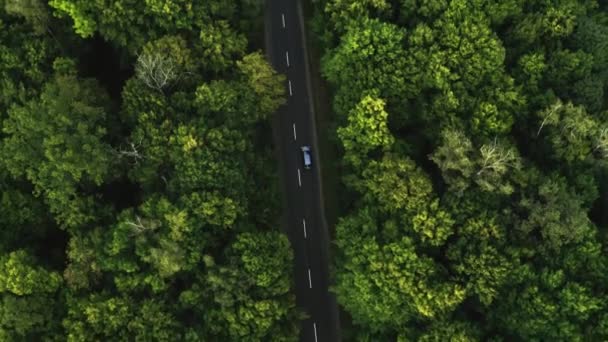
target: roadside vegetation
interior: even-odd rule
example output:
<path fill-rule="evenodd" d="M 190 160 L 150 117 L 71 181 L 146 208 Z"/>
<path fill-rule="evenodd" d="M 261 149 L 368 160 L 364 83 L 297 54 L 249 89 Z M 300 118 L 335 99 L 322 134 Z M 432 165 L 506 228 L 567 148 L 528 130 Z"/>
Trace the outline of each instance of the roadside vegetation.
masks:
<path fill-rule="evenodd" d="M 263 1 L 247 0 L 161 1 L 0 0 L 0 341 L 296 341 L 301 314 L 294 308 L 291 247 L 279 226 L 280 209 L 275 163 L 272 154 L 269 117 L 284 100 L 283 77 L 275 73 L 252 42 L 260 35 Z"/>
<path fill-rule="evenodd" d="M 605 2 L 589 0 L 538 1 L 534 0 L 483 1 L 473 0 L 320 0 L 312 24 L 323 49 L 322 72 L 332 88 L 336 143 L 341 151 L 342 211 L 336 227 L 335 290 L 339 302 L 353 323 L 343 334 L 347 341 L 597 341 L 608 340 L 608 96 L 608 8 Z"/>

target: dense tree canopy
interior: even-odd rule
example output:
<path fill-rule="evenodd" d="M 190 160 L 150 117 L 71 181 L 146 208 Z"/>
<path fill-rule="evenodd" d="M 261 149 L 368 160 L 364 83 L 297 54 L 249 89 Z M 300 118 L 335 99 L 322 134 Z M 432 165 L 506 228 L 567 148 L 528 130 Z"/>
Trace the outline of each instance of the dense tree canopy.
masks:
<path fill-rule="evenodd" d="M 417 0 L 394 1 L 328 0 L 317 2 L 314 24 L 324 51 L 321 69 L 332 90 L 337 149 L 342 152 L 343 206 L 336 228 L 335 293 L 354 324 L 344 334 L 360 341 L 581 341 L 606 339 L 607 288 L 605 280 L 608 197 L 606 190 L 608 131 L 607 71 L 608 17 L 606 5 L 594 0 L 537 1 Z"/>
<path fill-rule="evenodd" d="M 0 341 L 296 341 L 302 314 L 295 304 L 292 271 L 293 254 L 287 237 L 281 232 L 276 173 L 270 140 L 270 117 L 285 100 L 284 77 L 275 72 L 250 38 L 261 34 L 262 0 L 210 1 L 80 1 L 0 0 Z"/>

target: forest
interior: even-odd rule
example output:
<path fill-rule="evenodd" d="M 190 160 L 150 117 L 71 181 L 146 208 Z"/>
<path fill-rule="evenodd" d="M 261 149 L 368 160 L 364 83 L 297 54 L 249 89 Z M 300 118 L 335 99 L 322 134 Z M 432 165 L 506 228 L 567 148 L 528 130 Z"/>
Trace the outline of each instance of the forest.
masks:
<path fill-rule="evenodd" d="M 608 44 L 608 2 L 591 0 L 320 0 L 314 5 L 315 14 L 310 23 L 322 53 L 321 72 L 330 87 L 334 129 L 332 135 L 340 156 L 335 166 L 340 169 L 340 211 L 334 239 L 334 291 L 343 310 L 343 337 L 348 341 L 608 341 Z"/>
<path fill-rule="evenodd" d="M 284 78 L 272 69 L 262 53 L 263 2 L 255 0 L 148 0 L 144 1 L 34 0 L 0 0 L 0 341 L 296 341 L 302 314 L 295 306 L 292 273 L 293 251 L 279 225 L 281 207 L 269 116 L 285 101 Z"/>

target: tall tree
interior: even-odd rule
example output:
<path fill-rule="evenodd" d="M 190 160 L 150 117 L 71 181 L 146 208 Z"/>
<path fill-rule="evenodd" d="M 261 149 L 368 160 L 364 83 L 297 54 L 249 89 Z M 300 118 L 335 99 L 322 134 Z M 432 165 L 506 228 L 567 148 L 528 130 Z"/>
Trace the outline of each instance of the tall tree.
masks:
<path fill-rule="evenodd" d="M 78 192 L 81 188 L 92 190 L 94 186 L 100 185 L 110 173 L 111 147 L 103 140 L 107 133 L 104 127 L 106 114 L 108 110 L 108 99 L 104 92 L 94 80 L 78 78 L 73 72 L 68 73 L 56 73 L 53 80 L 47 83 L 40 97 L 31 100 L 22 106 L 14 106 L 9 112 L 9 117 L 4 122 L 3 131 L 7 136 L 2 145 L 3 163 L 14 177 L 24 176 L 34 184 L 37 194 L 42 194 L 55 215 L 58 222 L 65 227 L 74 227 L 95 219 L 93 197 Z M 55 64 L 56 68 L 61 68 L 62 60 L 57 60 Z"/>
<path fill-rule="evenodd" d="M 345 150 L 345 160 L 354 166 L 359 167 L 363 161 L 368 160 L 368 154 L 376 149 L 385 150 L 389 149 L 394 139 L 388 128 L 388 114 L 385 110 L 385 101 L 368 95 L 363 97 L 359 103 L 349 112 L 347 125 L 337 129 L 337 134 Z"/>

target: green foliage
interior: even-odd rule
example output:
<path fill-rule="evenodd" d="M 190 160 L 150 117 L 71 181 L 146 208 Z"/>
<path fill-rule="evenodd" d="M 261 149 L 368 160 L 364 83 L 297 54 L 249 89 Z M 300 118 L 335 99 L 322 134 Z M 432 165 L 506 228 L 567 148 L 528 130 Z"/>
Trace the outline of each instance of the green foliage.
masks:
<path fill-rule="evenodd" d="M 9 293 L 20 296 L 38 293 L 47 293 L 56 291 L 61 283 L 61 276 L 54 272 L 49 272 L 40 267 L 35 267 L 35 259 L 24 250 L 18 250 L 2 257 L 0 261 L 0 293 Z"/>
<path fill-rule="evenodd" d="M 362 92 L 377 88 L 379 97 L 384 99 L 390 104 L 397 105 L 403 97 L 413 93 L 414 89 L 408 88 L 405 77 L 405 65 L 402 58 L 405 54 L 403 47 L 405 32 L 397 26 L 374 19 L 364 19 L 351 26 L 341 40 L 341 44 L 327 55 L 323 64 L 323 74 L 332 83 L 338 86 L 333 109 L 340 115 L 346 115 L 361 98 Z"/>
<path fill-rule="evenodd" d="M 293 296 L 290 292 L 290 279 L 293 258 L 288 239 L 280 233 L 270 232 L 268 233 L 243 233 L 237 236 L 234 242 L 226 252 L 226 262 L 217 264 L 210 256 L 206 256 L 206 264 L 209 269 L 204 281 L 206 290 L 202 295 L 211 297 L 212 305 L 206 308 L 198 306 L 195 310 L 201 310 L 204 314 L 208 331 L 214 336 L 220 336 L 229 340 L 256 341 L 269 338 L 288 341 L 297 341 L 298 326 L 293 323 L 300 317 L 294 306 Z M 191 297 L 201 290 L 196 284 L 192 289 L 182 294 L 182 300 L 196 304 Z"/>
<path fill-rule="evenodd" d="M 445 320 L 440 320 L 433 323 L 425 333 L 418 338 L 418 341 L 425 342 L 441 341 L 462 342 L 470 342 L 479 341 L 479 332 L 469 322 Z"/>
<path fill-rule="evenodd" d="M 214 72 L 220 72 L 225 71 L 234 66 L 234 61 L 242 57 L 246 49 L 247 40 L 243 35 L 234 31 L 226 21 L 220 21 L 204 26 L 200 32 L 200 44 L 197 46 L 204 61 L 205 68 Z"/>
<path fill-rule="evenodd" d="M 441 209 L 437 200 L 430 202 L 427 208 L 420 210 L 412 219 L 412 228 L 420 237 L 423 244 L 428 244 L 435 247 L 442 246 L 453 233 L 453 226 L 454 221 L 449 213 Z"/>
<path fill-rule="evenodd" d="M 507 173 L 520 168 L 520 158 L 515 148 L 496 140 L 481 146 L 477 152 L 474 148 L 470 140 L 460 131 L 448 129 L 442 132 L 442 144 L 430 157 L 440 169 L 445 182 L 450 186 L 450 190 L 460 194 L 469 187 L 472 182 L 476 183 L 482 190 L 504 194 L 510 194 L 514 191 L 508 179 Z"/>
<path fill-rule="evenodd" d="M 572 194 L 567 187 L 563 179 L 553 177 L 540 183 L 536 192 L 529 197 L 524 197 L 519 205 L 527 212 L 518 228 L 527 236 L 536 231 L 540 232 L 542 246 L 551 250 L 560 249 L 564 244 L 579 243 L 592 232 L 592 227 L 588 217 L 581 207 L 581 200 Z"/>
<path fill-rule="evenodd" d="M 216 67 L 228 62 L 233 52 L 243 51 L 246 45 L 241 34 L 233 34 L 227 24 L 229 23 L 234 28 L 252 28 L 252 24 L 261 14 L 262 2 L 258 0 L 243 0 L 225 1 L 215 0 L 202 2 L 189 0 L 150 0 L 135 2 L 121 0 L 109 3 L 80 0 L 53 0 L 48 3 L 55 11 L 55 15 L 62 17 L 69 17 L 73 22 L 74 31 L 83 38 L 91 37 L 97 32 L 107 40 L 133 53 L 139 50 L 145 43 L 159 38 L 164 35 L 172 35 L 187 31 L 201 31 L 201 40 L 209 56 L 225 56 L 211 62 L 220 62 Z"/>
<path fill-rule="evenodd" d="M 362 341 L 507 341 L 587 341 L 604 340 L 608 337 L 605 274 L 608 259 L 600 251 L 606 249 L 605 184 L 608 150 L 607 72 L 608 22 L 603 5 L 591 0 L 536 1 L 424 0 L 380 1 L 326 0 L 318 9 L 314 23 L 326 48 L 320 69 L 332 87 L 335 135 L 342 163 L 341 174 L 345 190 L 336 232 L 335 290 L 339 302 L 353 319 L 349 338 Z"/>
<path fill-rule="evenodd" d="M 178 193 L 199 190 L 197 189 L 226 190 L 227 195 L 239 193 L 244 190 L 245 179 L 240 178 L 242 161 L 231 158 L 225 158 L 226 154 L 232 154 L 243 155 L 247 149 L 247 142 L 239 131 L 227 128 L 207 129 L 200 130 L 201 124 L 194 126 L 179 125 L 176 129 L 175 134 L 169 138 L 169 157 L 174 166 L 169 185 L 170 189 Z"/>
<path fill-rule="evenodd" d="M 544 54 L 537 52 L 526 54 L 521 57 L 518 62 L 518 66 L 522 75 L 521 78 L 522 78 L 521 82 L 526 84 L 529 89 L 533 91 L 538 91 L 540 83 L 547 68 L 547 66 Z"/>
<path fill-rule="evenodd" d="M 461 223 L 457 231 L 458 240 L 450 246 L 446 256 L 452 261 L 453 268 L 467 286 L 471 293 L 475 294 L 479 300 L 485 307 L 489 307 L 496 299 L 499 293 L 499 289 L 506 283 L 509 272 L 514 266 L 502 249 L 505 241 L 505 233 L 504 228 L 497 224 L 497 218 L 485 215 L 480 217 L 473 217 Z"/>
<path fill-rule="evenodd" d="M 257 37 L 261 31 L 263 0 L 208 1 L 164 0 L 94 2 L 77 0 L 0 0 L 0 227 L 0 341 L 135 341 L 296 340 L 303 315 L 296 307 L 293 292 L 293 257 L 287 237 L 279 231 L 278 183 L 269 138 L 269 118 L 285 100 L 284 77 L 273 70 L 259 50 L 259 41 L 248 42 L 247 37 Z"/>
<path fill-rule="evenodd" d="M 460 194 L 469 187 L 469 180 L 472 176 L 475 170 L 475 162 L 474 164 L 475 152 L 473 146 L 470 140 L 460 131 L 447 129 L 441 132 L 441 144 L 429 158 L 440 168 L 444 181 L 449 185 L 450 190 Z"/>
<path fill-rule="evenodd" d="M 375 16 L 380 15 L 384 17 L 389 15 L 391 8 L 391 4 L 385 0 L 338 0 L 334 1 L 329 1 L 324 9 L 329 23 L 333 31 L 340 34 L 344 33 L 351 24 L 356 21 Z"/>
<path fill-rule="evenodd" d="M 57 315 L 61 315 L 60 311 L 56 309 L 55 304 L 53 300 L 43 295 L 37 295 L 24 297 L 2 294 L 0 309 L 0 339 L 7 341 L 50 340 L 58 340 L 60 328 L 57 319 Z"/>
<path fill-rule="evenodd" d="M 38 96 L 44 83 L 49 77 L 48 73 L 51 69 L 51 65 L 58 49 L 49 39 L 45 39 L 32 32 L 28 26 L 0 16 L 0 117 L 5 118 L 7 109 L 12 105 L 25 103 L 30 99 Z"/>
<path fill-rule="evenodd" d="M 33 28 L 35 33 L 40 34 L 44 33 L 48 28 L 50 16 L 49 10 L 41 0 L 5 0 L 4 4 L 4 8 L 8 14 L 19 16 L 23 17 Z"/>
<path fill-rule="evenodd" d="M 477 135 L 488 138 L 498 134 L 506 134 L 513 124 L 513 114 L 523 101 L 510 76 L 504 73 L 505 49 L 490 28 L 488 19 L 477 2 L 469 5 L 464 1 L 452 1 L 437 19 L 419 23 L 407 38 L 409 48 L 404 53 L 402 59 L 408 61 L 408 82 L 430 92 L 431 98 L 427 100 L 425 113 L 422 118 L 428 125 L 434 125 L 436 120 L 445 125 L 452 125 L 459 118 Z M 411 98 L 416 94 L 405 94 Z"/>
<path fill-rule="evenodd" d="M 507 296 L 495 310 L 496 319 L 502 324 L 508 333 L 523 339 L 542 339 L 546 338 L 576 340 L 593 339 L 593 335 L 586 335 L 590 326 L 586 327 L 584 322 L 600 310 L 605 305 L 601 299 L 593 296 L 590 290 L 584 286 L 572 281 L 567 281 L 565 272 L 544 269 L 536 275 L 527 270 L 522 275 L 526 281 L 517 291 L 508 291 Z"/>
<path fill-rule="evenodd" d="M 6 340 L 25 340 L 45 338 L 49 339 L 58 332 L 58 322 L 54 316 L 59 313 L 55 295 L 62 284 L 61 276 L 56 272 L 50 271 L 39 265 L 32 254 L 24 250 L 17 250 L 0 257 L 0 337 Z"/>
<path fill-rule="evenodd" d="M 368 165 L 361 173 L 362 179 L 353 185 L 369 202 L 377 203 L 379 209 L 388 212 L 404 212 L 410 214 L 414 213 L 420 208 L 425 206 L 432 197 L 433 190 L 431 182 L 425 174 L 409 159 L 401 158 L 394 154 L 386 154 L 383 159 L 379 161 L 373 160 Z"/>
<path fill-rule="evenodd" d="M 593 158 L 594 151 L 602 149 L 603 129 L 596 120 L 586 112 L 585 108 L 581 106 L 575 106 L 571 103 L 564 104 L 559 100 L 547 108 L 537 113 L 537 116 L 542 120 L 539 125 L 537 136 L 545 134 L 552 148 L 552 157 L 569 164 L 583 161 Z M 542 132 L 545 127 L 547 132 Z"/>
<path fill-rule="evenodd" d="M 381 100 L 368 95 L 362 98 L 360 102 L 349 112 L 348 119 L 348 126 L 337 128 L 337 134 L 340 139 L 345 150 L 345 160 L 356 167 L 360 166 L 363 160 L 366 160 L 368 153 L 376 149 L 380 149 L 385 150 L 389 148 L 394 140 L 388 128 L 387 124 L 388 114 L 385 110 L 385 102 Z"/>
<path fill-rule="evenodd" d="M 4 121 L 3 132 L 7 135 L 2 146 L 3 163 L 15 178 L 24 176 L 33 183 L 37 194 L 42 194 L 62 226 L 75 227 L 93 219 L 91 198 L 78 193 L 79 186 L 85 188 L 101 184 L 108 175 L 111 158 L 110 146 L 103 141 L 107 130 L 103 127 L 107 104 L 107 98 L 94 80 L 77 78 L 73 75 L 56 74 L 52 81 L 46 84 L 40 97 L 31 100 L 23 106 L 13 106 L 9 112 L 8 119 Z"/>
<path fill-rule="evenodd" d="M 254 52 L 243 57 L 244 58 L 236 63 L 237 67 L 244 79 L 257 98 L 258 102 L 257 107 L 259 118 L 266 118 L 277 110 L 279 106 L 285 103 L 285 90 L 284 83 L 286 77 L 275 72 L 265 59 L 262 54 L 258 52 Z"/>
<path fill-rule="evenodd" d="M 341 253 L 341 263 L 337 265 L 336 292 L 338 299 L 351 314 L 355 323 L 368 325 L 373 332 L 390 327 L 399 327 L 418 318 L 429 319 L 451 311 L 464 299 L 465 290 L 457 284 L 445 280 L 442 270 L 432 259 L 416 252 L 413 240 L 407 237 L 402 237 L 385 244 L 380 243 L 374 236 L 379 227 L 377 219 L 369 211 L 364 210 L 342 219 L 337 226 L 337 243 Z"/>
<path fill-rule="evenodd" d="M 137 303 L 134 298 L 124 297 L 113 297 L 106 293 L 96 293 L 84 298 L 68 297 L 69 311 L 62 324 L 67 331 L 67 341 L 76 341 L 106 339 L 112 339 L 120 341 L 132 340 L 141 341 L 172 341 L 182 338 L 179 329 L 179 325 L 174 316 L 166 311 L 168 306 L 165 302 L 147 299 Z"/>

